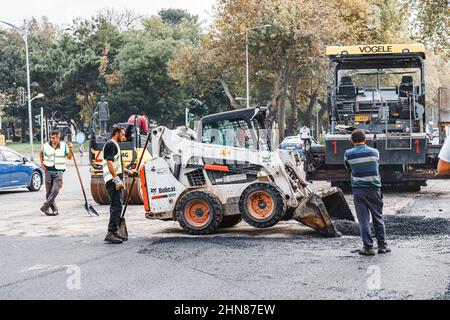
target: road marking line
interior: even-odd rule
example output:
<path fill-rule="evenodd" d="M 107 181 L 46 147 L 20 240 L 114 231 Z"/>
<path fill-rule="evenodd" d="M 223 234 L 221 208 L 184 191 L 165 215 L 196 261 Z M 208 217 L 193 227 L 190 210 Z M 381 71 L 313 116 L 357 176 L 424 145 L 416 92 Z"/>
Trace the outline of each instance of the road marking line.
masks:
<path fill-rule="evenodd" d="M 54 270 L 59 268 L 62 266 L 56 265 L 49 265 L 41 264 L 37 264 L 25 270 L 20 271 L 20 273 L 23 273 L 33 271 L 37 271 L 44 272 Z"/>

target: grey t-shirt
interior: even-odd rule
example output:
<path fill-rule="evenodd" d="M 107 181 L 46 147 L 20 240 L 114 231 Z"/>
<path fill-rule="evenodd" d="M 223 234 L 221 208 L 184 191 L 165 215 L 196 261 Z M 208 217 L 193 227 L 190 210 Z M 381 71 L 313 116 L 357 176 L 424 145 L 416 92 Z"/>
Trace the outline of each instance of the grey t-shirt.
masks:
<path fill-rule="evenodd" d="M 447 137 L 443 146 L 440 152 L 439 157 L 442 160 L 446 162 L 450 163 L 450 137 Z"/>

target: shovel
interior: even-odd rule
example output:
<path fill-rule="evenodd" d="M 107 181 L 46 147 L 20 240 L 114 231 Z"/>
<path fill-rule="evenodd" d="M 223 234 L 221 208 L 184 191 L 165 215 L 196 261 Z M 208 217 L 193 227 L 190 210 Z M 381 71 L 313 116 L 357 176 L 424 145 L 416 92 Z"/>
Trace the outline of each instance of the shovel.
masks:
<path fill-rule="evenodd" d="M 84 206 L 87 212 L 90 216 L 99 216 L 98 212 L 91 206 L 93 205 L 88 204 L 86 195 L 84 187 L 79 170 L 74 153 L 73 152 L 72 148 L 70 148 L 70 153 L 71 151 L 72 156 L 76 169 L 80 183 L 85 201 L 85 202 Z"/>
<path fill-rule="evenodd" d="M 128 233 L 126 224 L 125 215 L 131 196 L 132 192 L 136 179 L 134 176 L 129 190 L 128 191 L 127 195 L 122 214 L 120 220 L 119 225 L 118 232 L 121 238 L 123 238 L 125 242 L 126 241 L 128 240 Z M 137 166 L 137 170 L 139 170 L 149 142 L 151 137 L 150 132 L 147 137 L 144 148 L 142 149 L 142 153 Z"/>

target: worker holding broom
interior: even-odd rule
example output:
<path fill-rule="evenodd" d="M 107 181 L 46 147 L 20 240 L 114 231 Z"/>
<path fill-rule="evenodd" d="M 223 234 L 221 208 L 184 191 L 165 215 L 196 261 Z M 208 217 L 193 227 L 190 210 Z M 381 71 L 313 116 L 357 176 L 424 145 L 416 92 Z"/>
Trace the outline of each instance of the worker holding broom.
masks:
<path fill-rule="evenodd" d="M 123 190 L 125 187 L 123 180 L 123 173 L 127 174 L 131 177 L 137 177 L 138 173 L 134 170 L 129 170 L 123 166 L 119 142 L 126 142 L 125 128 L 117 125 L 112 132 L 112 139 L 105 144 L 103 151 L 103 173 L 107 191 L 110 197 L 110 218 L 108 228 L 108 232 L 105 238 L 105 242 L 116 244 L 120 244 L 127 240 L 126 236 L 118 232 L 123 206 Z"/>
<path fill-rule="evenodd" d="M 59 131 L 56 130 L 51 132 L 51 137 L 50 141 L 44 144 L 42 149 L 40 152 L 40 157 L 41 165 L 45 173 L 46 200 L 40 210 L 47 216 L 55 216 L 59 215 L 58 209 L 55 202 L 57 196 L 63 185 L 63 176 L 66 169 L 66 159 L 72 160 L 72 154 L 69 150 L 73 147 L 71 143 L 66 144 L 60 140 L 61 136 Z M 52 212 L 49 212 L 51 208 Z"/>

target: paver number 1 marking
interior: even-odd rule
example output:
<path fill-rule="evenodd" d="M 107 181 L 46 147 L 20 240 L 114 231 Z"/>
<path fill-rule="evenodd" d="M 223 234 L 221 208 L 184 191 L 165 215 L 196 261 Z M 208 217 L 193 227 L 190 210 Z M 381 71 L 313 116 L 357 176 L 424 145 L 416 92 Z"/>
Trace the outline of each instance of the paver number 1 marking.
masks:
<path fill-rule="evenodd" d="M 334 147 L 334 153 L 336 156 L 337 152 L 337 141 L 333 141 L 332 143 Z"/>

